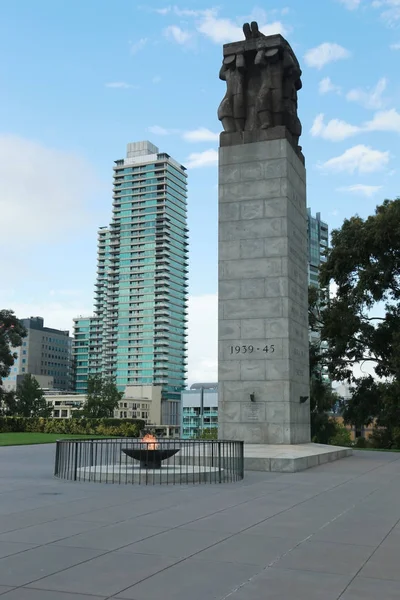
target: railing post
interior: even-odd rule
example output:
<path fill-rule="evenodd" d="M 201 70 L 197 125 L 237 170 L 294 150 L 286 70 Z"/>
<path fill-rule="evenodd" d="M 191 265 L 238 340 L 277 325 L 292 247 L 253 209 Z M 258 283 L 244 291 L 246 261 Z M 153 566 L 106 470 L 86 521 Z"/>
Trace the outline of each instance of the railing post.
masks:
<path fill-rule="evenodd" d="M 78 458 L 78 442 L 75 442 L 74 445 L 75 456 L 74 457 L 74 475 L 73 480 L 76 481 L 77 479 Z"/>
<path fill-rule="evenodd" d="M 56 442 L 56 443 L 55 465 L 54 466 L 54 476 L 58 476 L 59 472 L 59 460 L 60 446 L 60 442 L 58 439 Z"/>

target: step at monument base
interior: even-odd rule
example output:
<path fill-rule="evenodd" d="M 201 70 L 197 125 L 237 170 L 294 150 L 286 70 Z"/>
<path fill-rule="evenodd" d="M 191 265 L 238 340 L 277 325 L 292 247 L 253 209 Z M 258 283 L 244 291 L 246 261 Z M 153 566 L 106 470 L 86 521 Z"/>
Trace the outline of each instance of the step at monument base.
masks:
<path fill-rule="evenodd" d="M 244 444 L 244 467 L 245 471 L 254 471 L 273 472 L 292 473 L 301 471 L 350 456 L 354 453 L 351 448 L 311 443 L 291 445 Z"/>

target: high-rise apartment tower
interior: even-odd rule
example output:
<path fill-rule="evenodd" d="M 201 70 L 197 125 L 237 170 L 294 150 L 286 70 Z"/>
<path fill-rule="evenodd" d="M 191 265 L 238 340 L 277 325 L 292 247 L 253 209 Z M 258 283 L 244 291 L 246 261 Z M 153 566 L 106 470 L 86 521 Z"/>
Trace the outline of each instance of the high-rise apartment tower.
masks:
<path fill-rule="evenodd" d="M 76 370 L 76 391 L 85 392 L 88 374 L 100 373 L 115 377 L 118 388 L 123 391 L 127 385 L 162 385 L 163 419 L 166 424 L 178 423 L 180 395 L 185 383 L 186 357 L 188 250 L 186 169 L 166 153 L 160 153 L 157 147 L 147 141 L 127 144 L 127 158 L 114 161 L 113 215 L 110 226 L 99 229 L 98 244 L 98 259 L 94 317 L 75 319 L 75 340 L 74 351 Z"/>
<path fill-rule="evenodd" d="M 321 263 L 325 262 L 326 259 L 324 254 L 328 246 L 329 239 L 328 224 L 321 220 L 321 213 L 317 212 L 315 218 L 311 213 L 311 208 L 307 208 L 308 235 L 308 246 L 309 278 L 309 285 L 319 287 L 319 270 Z"/>

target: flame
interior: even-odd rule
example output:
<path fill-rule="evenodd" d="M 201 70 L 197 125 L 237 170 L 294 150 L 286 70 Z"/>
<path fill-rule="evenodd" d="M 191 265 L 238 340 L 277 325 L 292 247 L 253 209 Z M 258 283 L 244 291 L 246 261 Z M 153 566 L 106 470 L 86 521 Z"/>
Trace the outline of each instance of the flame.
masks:
<path fill-rule="evenodd" d="M 147 450 L 155 450 L 160 446 L 157 442 L 157 438 L 151 434 L 147 433 L 142 439 L 141 442 L 147 444 Z"/>

